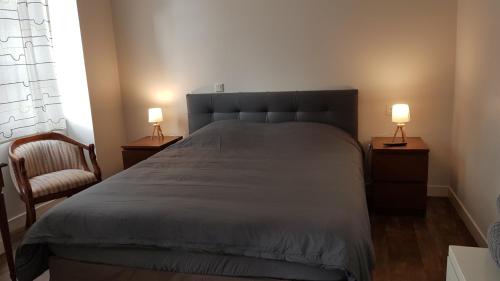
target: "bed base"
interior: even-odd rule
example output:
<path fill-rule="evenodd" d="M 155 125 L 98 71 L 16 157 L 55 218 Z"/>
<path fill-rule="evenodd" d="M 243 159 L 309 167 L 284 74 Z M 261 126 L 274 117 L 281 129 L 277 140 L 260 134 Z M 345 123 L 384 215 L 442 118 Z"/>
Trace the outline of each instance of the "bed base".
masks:
<path fill-rule="evenodd" d="M 86 281 L 90 280 L 97 281 L 135 281 L 139 280 L 158 281 L 267 281 L 278 281 L 277 279 L 259 278 L 246 278 L 188 274 L 144 269 L 139 269 L 128 267 L 97 264 L 79 262 L 63 259 L 56 257 L 51 257 L 49 262 L 50 278 L 51 281 Z"/>

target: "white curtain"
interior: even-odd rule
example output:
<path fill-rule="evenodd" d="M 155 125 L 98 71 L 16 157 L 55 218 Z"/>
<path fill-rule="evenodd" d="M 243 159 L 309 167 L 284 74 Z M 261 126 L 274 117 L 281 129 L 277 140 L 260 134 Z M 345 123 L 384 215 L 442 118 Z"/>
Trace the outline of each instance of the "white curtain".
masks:
<path fill-rule="evenodd" d="M 48 0 L 0 0 L 0 142 L 4 142 L 15 138 L 42 132 L 66 128 L 66 122 L 64 118 L 55 73 L 55 65 L 52 59 L 52 41 L 48 8 Z"/>

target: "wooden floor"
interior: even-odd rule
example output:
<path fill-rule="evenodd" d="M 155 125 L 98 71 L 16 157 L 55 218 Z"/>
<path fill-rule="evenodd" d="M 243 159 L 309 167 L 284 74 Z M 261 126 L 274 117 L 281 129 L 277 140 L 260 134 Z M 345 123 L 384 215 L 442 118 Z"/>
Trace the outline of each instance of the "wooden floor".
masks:
<path fill-rule="evenodd" d="M 373 273 L 374 281 L 444 281 L 446 273 L 446 260 L 449 245 L 476 246 L 476 243 L 448 199 L 444 198 L 428 198 L 427 217 L 407 217 L 372 215 L 371 219 L 372 227 L 372 234 L 376 257 L 376 267 Z"/>
<path fill-rule="evenodd" d="M 445 281 L 446 261 L 448 245 L 476 246 L 475 242 L 449 201 L 445 198 L 429 198 L 426 218 L 425 217 L 371 215 L 373 238 L 376 256 L 376 268 L 373 273 L 374 281 Z M 0 256 L 0 280 L 10 280 L 4 256 Z M 48 276 L 46 275 L 38 280 L 48 280 Z M 20 241 L 19 236 L 16 242 Z"/>

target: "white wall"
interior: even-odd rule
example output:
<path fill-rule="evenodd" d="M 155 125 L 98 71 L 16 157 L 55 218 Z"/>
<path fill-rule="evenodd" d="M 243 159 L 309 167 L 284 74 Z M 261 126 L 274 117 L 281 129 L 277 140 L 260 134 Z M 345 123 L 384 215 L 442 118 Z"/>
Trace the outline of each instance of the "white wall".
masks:
<path fill-rule="evenodd" d="M 453 160 L 452 185 L 459 198 L 468 210 L 484 235 L 489 224 L 493 222 L 498 217 L 495 205 L 496 199 L 500 194 L 500 132 L 498 128 L 500 124 L 500 32 L 500 0 L 459 0 L 458 11 L 457 55 L 455 107 L 453 117 Z"/>
<path fill-rule="evenodd" d="M 353 0 L 147 0 L 112 0 L 113 12 L 127 140 L 150 134 L 150 127 L 147 123 L 147 107 L 162 106 L 166 112 L 165 131 L 170 134 L 187 134 L 185 94 L 189 92 L 212 92 L 214 82 L 225 82 L 227 91 L 266 91 L 332 89 L 347 86 L 358 88 L 360 101 L 360 139 L 367 142 L 372 136 L 387 136 L 393 133 L 394 127 L 385 113 L 387 105 L 398 102 L 408 102 L 412 107 L 412 121 L 408 126 L 408 135 L 424 137 L 431 149 L 430 184 L 447 186 L 449 182 L 450 134 L 456 42 L 456 0 L 426 0 L 412 1 L 390 0 L 369 1 Z"/>
<path fill-rule="evenodd" d="M 85 62 L 92 114 L 97 156 L 104 177 L 108 177 L 123 169 L 121 154 L 121 147 L 125 140 L 122 109 L 122 104 L 117 63 L 116 51 L 113 30 L 111 4 L 109 0 L 77 0 Z"/>

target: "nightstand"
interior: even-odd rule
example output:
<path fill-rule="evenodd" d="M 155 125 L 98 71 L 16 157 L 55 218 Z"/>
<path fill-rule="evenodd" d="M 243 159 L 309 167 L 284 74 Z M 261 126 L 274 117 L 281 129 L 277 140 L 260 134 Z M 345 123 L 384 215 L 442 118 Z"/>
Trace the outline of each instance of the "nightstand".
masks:
<path fill-rule="evenodd" d="M 132 142 L 126 145 L 122 146 L 122 151 L 123 165 L 125 170 L 132 166 L 150 157 L 160 151 L 177 142 L 183 138 L 180 136 L 165 136 L 162 138 L 158 137 L 154 137 L 148 136 Z"/>
<path fill-rule="evenodd" d="M 393 138 L 373 138 L 371 144 L 372 148 L 371 153 L 372 187 L 372 202 L 374 211 L 386 213 L 405 214 L 414 214 L 425 215 L 427 194 L 428 164 L 429 149 L 427 145 L 421 138 L 415 137 L 407 138 L 408 145 L 404 146 L 393 147 L 385 146 L 384 143 L 390 142 Z"/>

